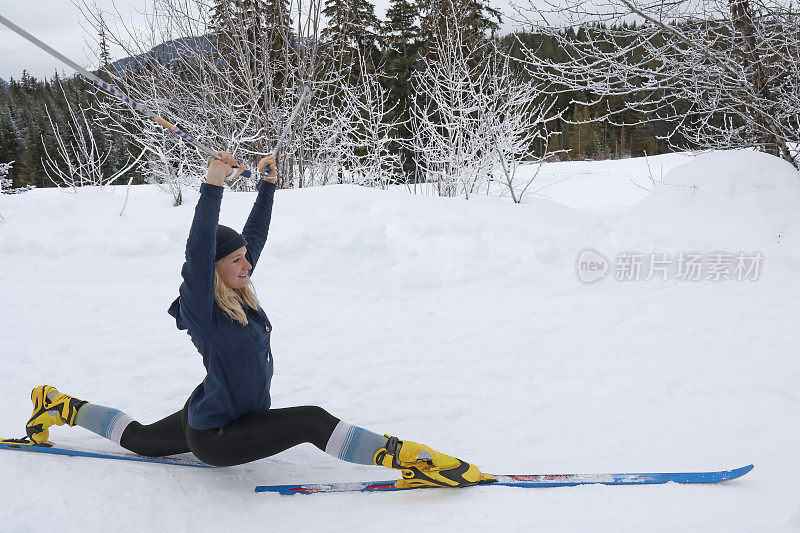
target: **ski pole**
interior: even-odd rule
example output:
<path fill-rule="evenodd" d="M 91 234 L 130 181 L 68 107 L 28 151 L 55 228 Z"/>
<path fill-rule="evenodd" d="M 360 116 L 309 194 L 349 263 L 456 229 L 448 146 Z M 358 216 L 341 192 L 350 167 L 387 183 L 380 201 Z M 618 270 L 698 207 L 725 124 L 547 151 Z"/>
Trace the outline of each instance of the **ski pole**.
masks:
<path fill-rule="evenodd" d="M 294 123 L 297 115 L 300 108 L 310 95 L 310 87 L 303 83 L 303 88 L 300 96 L 277 142 L 271 153 L 277 155 L 280 150 Z"/>

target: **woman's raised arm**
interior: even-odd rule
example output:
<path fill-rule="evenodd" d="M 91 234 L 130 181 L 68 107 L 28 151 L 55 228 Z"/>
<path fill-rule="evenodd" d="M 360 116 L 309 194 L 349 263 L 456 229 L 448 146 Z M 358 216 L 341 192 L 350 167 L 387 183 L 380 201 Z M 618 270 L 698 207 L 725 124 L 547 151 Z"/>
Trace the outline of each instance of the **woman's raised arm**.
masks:
<path fill-rule="evenodd" d="M 185 256 L 186 260 L 182 268 L 183 283 L 180 288 L 180 314 L 187 327 L 208 328 L 212 325 L 214 295 L 216 232 L 218 224 L 225 179 L 231 174 L 231 167 L 237 167 L 238 163 L 229 153 L 219 152 L 223 159 L 211 161 L 206 178 L 200 189 L 201 194 L 196 209 L 187 241 Z"/>
<path fill-rule="evenodd" d="M 247 251 L 246 258 L 252 266 L 250 273 L 251 276 L 267 239 L 271 217 L 277 178 L 276 161 L 274 155 L 267 155 L 258 164 L 258 175 L 262 176 L 268 164 L 270 168 L 269 175 L 261 179 L 258 185 L 258 195 L 241 235 L 247 240 Z"/>

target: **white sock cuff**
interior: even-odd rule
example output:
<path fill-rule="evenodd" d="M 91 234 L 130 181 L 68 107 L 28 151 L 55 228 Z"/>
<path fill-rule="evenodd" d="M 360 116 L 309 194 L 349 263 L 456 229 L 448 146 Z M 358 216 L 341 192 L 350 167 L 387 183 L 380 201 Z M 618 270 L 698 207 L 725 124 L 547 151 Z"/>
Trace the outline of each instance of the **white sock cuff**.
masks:
<path fill-rule="evenodd" d="M 345 446 L 352 429 L 355 426 L 340 420 L 331 435 L 326 445 L 325 452 L 335 457 L 339 458 Z"/>
<path fill-rule="evenodd" d="M 128 415 L 120 411 L 113 417 L 113 418 L 107 430 L 108 432 L 107 438 L 120 445 L 122 435 L 127 426 L 135 420 Z"/>

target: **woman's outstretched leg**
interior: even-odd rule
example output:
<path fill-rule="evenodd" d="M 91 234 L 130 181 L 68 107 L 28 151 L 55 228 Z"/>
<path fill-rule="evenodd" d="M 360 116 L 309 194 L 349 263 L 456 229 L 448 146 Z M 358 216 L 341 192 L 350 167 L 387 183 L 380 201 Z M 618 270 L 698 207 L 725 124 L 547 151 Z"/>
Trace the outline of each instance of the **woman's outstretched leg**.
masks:
<path fill-rule="evenodd" d="M 139 454 L 153 456 L 169 455 L 188 452 L 182 421 L 182 411 L 177 412 L 151 425 L 142 425 L 126 414 L 116 409 L 89 403 L 62 393 L 52 386 L 40 386 L 33 389 L 31 396 L 34 408 L 33 414 L 27 424 L 26 428 L 27 436 L 39 445 L 48 441 L 49 435 L 49 426 L 57 425 L 81 426 L 118 444 L 127 449 Z"/>
<path fill-rule="evenodd" d="M 475 466 L 432 449 L 425 445 L 378 434 L 340 420 L 320 407 L 304 406 L 252 412 L 219 429 L 195 430 L 186 423 L 188 416 L 184 415 L 187 441 L 192 452 L 204 462 L 218 466 L 228 466 L 245 463 L 271 456 L 299 444 L 307 442 L 335 457 L 353 463 L 381 466 L 403 470 L 403 479 L 399 484 L 405 486 L 460 486 L 474 484 L 485 478 Z"/>
<path fill-rule="evenodd" d="M 138 454 L 148 456 L 164 456 L 190 452 L 187 442 L 182 419 L 183 415 L 182 410 L 174 413 L 152 424 L 146 425 L 133 421 L 128 425 L 122 434 L 119 444 L 123 447 Z"/>
<path fill-rule="evenodd" d="M 187 441 L 192 452 L 204 462 L 217 466 L 229 466 L 246 463 L 271 456 L 302 443 L 310 443 L 323 450 L 339 420 L 320 407 L 303 406 L 250 412 L 221 428 L 205 430 L 194 430 L 188 423 L 188 408 L 184 408 L 184 421 Z"/>

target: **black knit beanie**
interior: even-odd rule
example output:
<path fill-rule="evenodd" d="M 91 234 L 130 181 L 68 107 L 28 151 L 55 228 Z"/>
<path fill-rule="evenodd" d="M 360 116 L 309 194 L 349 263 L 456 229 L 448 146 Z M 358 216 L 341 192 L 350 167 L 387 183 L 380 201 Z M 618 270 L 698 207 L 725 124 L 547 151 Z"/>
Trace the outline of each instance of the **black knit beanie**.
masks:
<path fill-rule="evenodd" d="M 215 262 L 225 257 L 231 253 L 247 245 L 246 239 L 240 234 L 234 230 L 224 225 L 218 225 L 216 232 L 216 243 Z"/>

